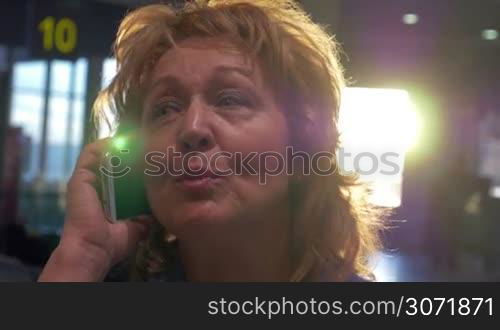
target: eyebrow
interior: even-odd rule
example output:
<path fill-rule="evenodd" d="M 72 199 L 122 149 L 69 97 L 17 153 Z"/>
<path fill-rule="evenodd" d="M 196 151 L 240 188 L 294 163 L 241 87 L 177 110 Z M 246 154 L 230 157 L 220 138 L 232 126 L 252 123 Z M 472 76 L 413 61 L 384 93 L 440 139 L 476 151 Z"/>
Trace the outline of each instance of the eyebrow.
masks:
<path fill-rule="evenodd" d="M 232 72 L 236 72 L 252 80 L 252 75 L 253 71 L 251 69 L 234 66 L 226 66 L 222 65 L 216 67 L 214 71 L 213 76 L 221 74 L 227 74 Z M 153 91 L 160 85 L 164 84 L 169 85 L 176 87 L 180 87 L 183 85 L 178 78 L 174 76 L 170 75 L 165 76 L 161 77 L 152 83 L 149 89 L 149 95 Z"/>
<path fill-rule="evenodd" d="M 175 87 L 180 87 L 182 86 L 179 80 L 174 76 L 170 75 L 166 75 L 161 77 L 152 83 L 148 89 L 149 90 L 147 93 L 148 95 L 152 93 L 159 85 L 167 85 Z"/>
<path fill-rule="evenodd" d="M 223 66 L 218 66 L 215 68 L 215 72 L 218 73 L 225 73 L 236 72 L 248 78 L 252 78 L 252 73 L 254 72 L 250 69 L 236 66 L 225 66 L 221 65 Z"/>

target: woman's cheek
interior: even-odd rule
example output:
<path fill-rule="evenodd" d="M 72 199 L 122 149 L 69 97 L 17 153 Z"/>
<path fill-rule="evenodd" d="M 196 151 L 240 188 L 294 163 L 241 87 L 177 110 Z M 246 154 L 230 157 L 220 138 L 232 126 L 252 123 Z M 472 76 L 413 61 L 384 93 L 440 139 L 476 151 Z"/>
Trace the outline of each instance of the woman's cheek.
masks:
<path fill-rule="evenodd" d="M 239 166 L 243 166 L 244 172 L 250 170 L 258 177 L 261 182 L 264 177 L 272 176 L 276 176 L 286 172 L 286 160 L 287 140 L 283 138 L 278 139 L 274 136 L 261 141 L 257 141 L 249 148 L 250 150 L 242 153 L 241 162 L 236 165 Z"/>

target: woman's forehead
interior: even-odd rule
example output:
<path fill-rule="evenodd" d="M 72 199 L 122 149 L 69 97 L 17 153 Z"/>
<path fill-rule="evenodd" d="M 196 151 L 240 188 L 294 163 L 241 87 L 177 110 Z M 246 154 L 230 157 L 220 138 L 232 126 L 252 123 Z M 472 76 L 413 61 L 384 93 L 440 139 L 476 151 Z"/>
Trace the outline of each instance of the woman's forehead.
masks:
<path fill-rule="evenodd" d="M 180 41 L 173 47 L 169 49 L 160 57 L 155 66 L 152 73 L 150 82 L 153 84 L 159 79 L 167 75 L 174 76 L 181 78 L 188 76 L 196 76 L 200 78 L 206 77 L 210 75 L 215 71 L 221 71 L 221 69 L 233 69 L 242 73 L 246 73 L 251 80 L 260 80 L 260 70 L 253 59 L 234 44 L 223 39 L 215 38 L 195 38 L 193 37 Z"/>

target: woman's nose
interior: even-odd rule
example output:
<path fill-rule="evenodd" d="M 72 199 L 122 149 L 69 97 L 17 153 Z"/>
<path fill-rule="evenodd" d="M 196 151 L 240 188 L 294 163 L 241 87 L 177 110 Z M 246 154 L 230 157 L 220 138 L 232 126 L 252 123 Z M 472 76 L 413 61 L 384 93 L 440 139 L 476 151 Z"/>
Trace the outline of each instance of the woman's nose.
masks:
<path fill-rule="evenodd" d="M 210 115 L 202 103 L 194 101 L 184 115 L 183 122 L 178 137 L 178 143 L 182 152 L 203 151 L 210 150 L 214 145 L 214 137 L 208 122 Z"/>

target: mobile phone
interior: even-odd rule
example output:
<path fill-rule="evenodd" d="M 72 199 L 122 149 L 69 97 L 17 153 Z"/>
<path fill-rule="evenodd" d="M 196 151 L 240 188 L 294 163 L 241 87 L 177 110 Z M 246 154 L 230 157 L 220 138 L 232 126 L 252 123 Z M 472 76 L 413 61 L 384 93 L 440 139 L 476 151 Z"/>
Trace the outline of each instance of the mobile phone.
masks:
<path fill-rule="evenodd" d="M 126 219 L 145 214 L 151 214 L 151 210 L 147 199 L 144 181 L 143 167 L 141 165 L 141 142 L 139 137 L 132 133 L 127 133 L 120 131 L 112 138 L 112 141 L 101 162 L 100 170 L 101 186 L 101 199 L 105 213 L 109 221 L 114 222 L 120 219 Z"/>

